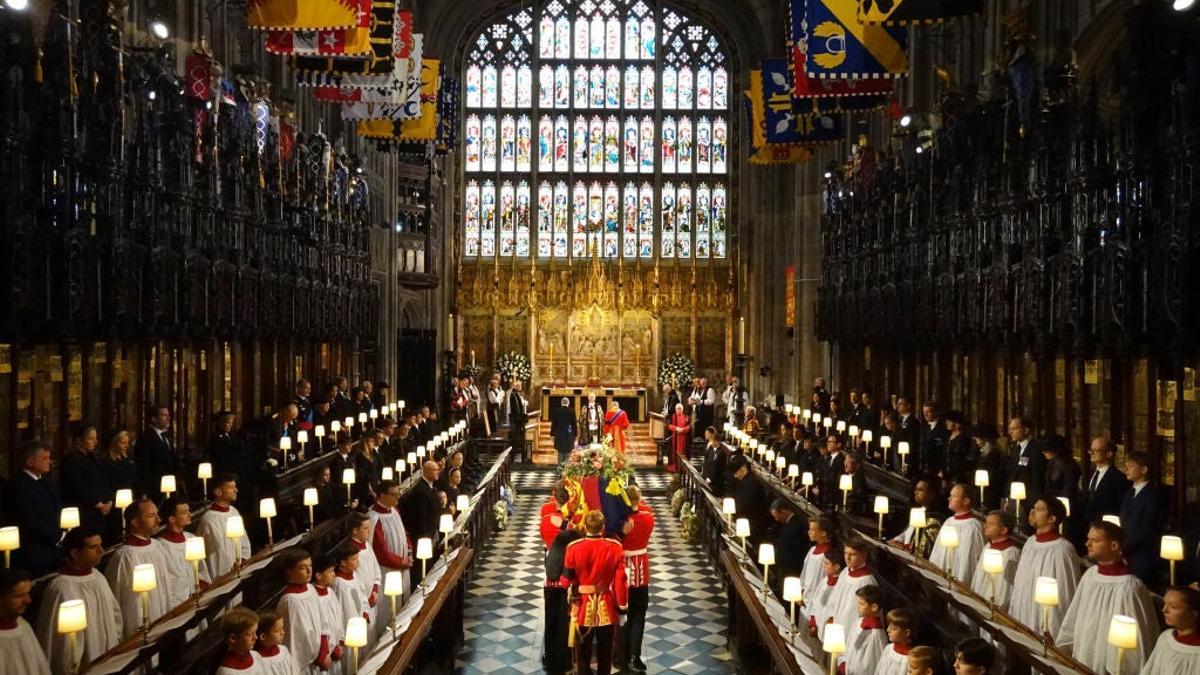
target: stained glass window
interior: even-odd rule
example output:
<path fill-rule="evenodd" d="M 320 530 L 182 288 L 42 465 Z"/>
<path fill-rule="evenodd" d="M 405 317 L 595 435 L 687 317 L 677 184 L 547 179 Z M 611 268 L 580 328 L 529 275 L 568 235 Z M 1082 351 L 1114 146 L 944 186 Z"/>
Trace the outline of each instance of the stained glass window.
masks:
<path fill-rule="evenodd" d="M 464 253 L 467 258 L 513 257 L 560 258 L 574 257 L 703 259 L 727 257 L 730 87 L 726 49 L 710 28 L 659 0 L 549 0 L 507 12 L 486 26 L 468 48 L 463 84 L 463 201 Z"/>

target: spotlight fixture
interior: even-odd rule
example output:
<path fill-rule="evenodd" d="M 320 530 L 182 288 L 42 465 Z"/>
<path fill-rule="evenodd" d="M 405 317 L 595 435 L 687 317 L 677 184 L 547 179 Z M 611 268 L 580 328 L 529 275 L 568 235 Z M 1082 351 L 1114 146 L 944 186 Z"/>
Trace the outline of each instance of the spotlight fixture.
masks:
<path fill-rule="evenodd" d="M 923 147 L 919 146 L 917 146 L 915 150 L 916 154 L 920 155 L 924 153 Z"/>
<path fill-rule="evenodd" d="M 829 170 L 824 173 L 824 178 L 826 179 L 830 179 L 832 178 L 832 174 Z"/>
<path fill-rule="evenodd" d="M 29 5 L 29 0 L 4 0 L 4 3 L 9 9 L 17 11 L 23 11 L 27 9 Z"/>
<path fill-rule="evenodd" d="M 899 123 L 902 128 L 906 128 L 910 126 L 913 119 L 911 114 L 905 113 L 900 117 Z"/>
<path fill-rule="evenodd" d="M 156 100 L 157 95 L 155 90 L 150 90 L 147 95 L 149 100 L 152 101 Z"/>
<path fill-rule="evenodd" d="M 1195 4 L 1195 0 L 1174 0 L 1173 5 L 1174 10 L 1182 12 L 1188 10 Z M 21 0 L 23 3 L 27 0 Z"/>
<path fill-rule="evenodd" d="M 169 28 L 165 22 L 161 17 L 156 16 L 149 21 L 148 26 L 151 33 L 153 35 L 160 40 L 167 40 L 170 36 L 170 32 Z"/>

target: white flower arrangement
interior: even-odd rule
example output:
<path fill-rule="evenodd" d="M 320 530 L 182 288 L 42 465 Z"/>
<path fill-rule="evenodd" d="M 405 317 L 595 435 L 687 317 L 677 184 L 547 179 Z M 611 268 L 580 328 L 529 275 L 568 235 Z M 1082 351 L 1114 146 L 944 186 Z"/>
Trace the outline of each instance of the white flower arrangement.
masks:
<path fill-rule="evenodd" d="M 681 353 L 677 352 L 668 356 L 661 361 L 659 367 L 658 384 L 670 384 L 677 389 L 691 380 L 695 371 L 692 359 Z"/>
<path fill-rule="evenodd" d="M 511 351 L 503 354 L 497 359 L 494 370 L 499 373 L 505 386 L 509 386 L 516 381 L 528 382 L 532 374 L 531 364 L 527 356 Z"/>

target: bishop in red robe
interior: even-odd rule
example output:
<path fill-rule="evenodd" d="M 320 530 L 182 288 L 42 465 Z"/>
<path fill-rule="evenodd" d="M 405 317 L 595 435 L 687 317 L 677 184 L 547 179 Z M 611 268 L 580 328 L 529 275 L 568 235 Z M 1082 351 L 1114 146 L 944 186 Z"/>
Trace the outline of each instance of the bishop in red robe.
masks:
<path fill-rule="evenodd" d="M 630 423 L 627 414 L 622 410 L 617 402 L 613 401 L 610 406 L 609 411 L 605 414 L 603 432 L 612 436 L 612 441 L 613 447 L 623 454 L 626 452 L 625 431 L 630 427 Z"/>
<path fill-rule="evenodd" d="M 674 412 L 667 422 L 667 429 L 671 432 L 669 458 L 667 472 L 677 472 L 677 461 L 686 462 L 688 456 L 687 445 L 690 439 L 691 424 L 690 419 L 684 412 L 683 404 L 676 404 Z"/>

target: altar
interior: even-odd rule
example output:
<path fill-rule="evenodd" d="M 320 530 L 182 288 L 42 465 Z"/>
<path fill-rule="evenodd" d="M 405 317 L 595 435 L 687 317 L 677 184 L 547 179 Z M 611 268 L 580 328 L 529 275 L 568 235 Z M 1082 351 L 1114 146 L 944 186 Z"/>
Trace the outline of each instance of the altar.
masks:
<path fill-rule="evenodd" d="M 594 393 L 598 402 L 602 404 L 606 411 L 610 401 L 616 400 L 632 422 L 644 422 L 648 420 L 647 399 L 647 390 L 643 387 L 595 387 L 563 385 L 541 386 L 541 420 L 548 422 L 550 418 L 550 413 L 553 408 L 561 407 L 561 398 L 570 398 L 573 413 L 578 418 L 588 395 Z"/>

